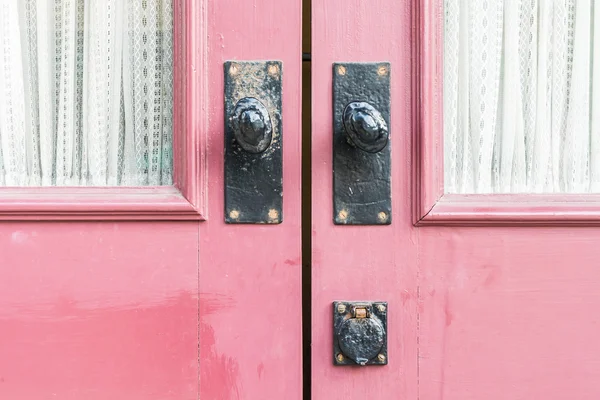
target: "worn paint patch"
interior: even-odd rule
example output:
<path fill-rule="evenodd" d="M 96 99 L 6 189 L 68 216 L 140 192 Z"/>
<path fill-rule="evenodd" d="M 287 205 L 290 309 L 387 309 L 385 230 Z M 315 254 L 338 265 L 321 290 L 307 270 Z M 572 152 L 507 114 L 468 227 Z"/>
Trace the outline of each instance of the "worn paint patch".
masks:
<path fill-rule="evenodd" d="M 216 341 L 215 332 L 212 326 L 206 321 L 206 317 L 212 314 L 223 311 L 230 308 L 234 305 L 234 300 L 229 297 L 217 294 L 204 293 L 200 295 L 200 314 L 199 337 L 200 363 L 200 398 L 229 400 L 239 399 L 241 394 L 240 381 L 239 375 L 240 373 L 238 362 L 235 358 L 219 353 L 216 348 Z"/>
<path fill-rule="evenodd" d="M 200 322 L 200 337 L 201 370 L 200 379 L 200 398 L 229 400 L 240 399 L 241 389 L 239 385 L 239 366 L 236 360 L 232 357 L 217 353 L 215 346 L 215 333 L 213 327 L 206 323 Z"/>
<path fill-rule="evenodd" d="M 408 291 L 409 290 L 403 290 L 400 294 L 401 300 L 403 305 L 404 305 L 410 300 L 412 296 L 411 295 Z"/>
<path fill-rule="evenodd" d="M 299 257 L 295 259 L 287 259 L 283 262 L 287 265 L 292 266 L 299 265 L 301 262 L 301 257 Z"/>
<path fill-rule="evenodd" d="M 16 231 L 12 233 L 11 238 L 12 242 L 16 244 L 22 244 L 26 243 L 29 237 L 30 236 L 26 233 L 22 231 Z"/>
<path fill-rule="evenodd" d="M 450 308 L 449 302 L 447 301 L 446 301 L 444 309 L 445 321 L 445 323 L 447 327 L 451 325 L 453 321 L 454 317 L 454 316 Z"/>
<path fill-rule="evenodd" d="M 491 286 L 500 279 L 501 275 L 501 271 L 500 267 L 496 265 L 487 264 L 482 266 L 482 268 L 485 272 L 486 275 L 483 284 L 484 287 L 489 287 Z"/>
<path fill-rule="evenodd" d="M 83 307 L 75 301 L 64 296 L 57 300 L 56 307 L 39 309 L 33 306 L 29 316 L 0 317 L 0 336 L 4 345 L 0 345 L 0 399 L 122 399 L 158 399 L 169 400 L 198 398 L 197 327 L 196 319 L 198 300 L 194 293 L 182 292 L 159 304 L 128 305 L 123 307 L 99 306 L 95 308 Z"/>
<path fill-rule="evenodd" d="M 257 367 L 257 374 L 259 379 L 262 379 L 262 377 L 264 373 L 264 364 L 261 362 Z"/>

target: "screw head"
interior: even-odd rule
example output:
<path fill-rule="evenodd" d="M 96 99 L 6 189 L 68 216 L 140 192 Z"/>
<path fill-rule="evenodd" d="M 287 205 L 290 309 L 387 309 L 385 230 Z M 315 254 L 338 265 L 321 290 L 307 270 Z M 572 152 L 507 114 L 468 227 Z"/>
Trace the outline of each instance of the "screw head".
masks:
<path fill-rule="evenodd" d="M 231 64 L 229 70 L 230 75 L 234 76 L 235 75 L 238 73 L 238 66 L 235 64 Z"/>
<path fill-rule="evenodd" d="M 342 76 L 346 74 L 346 67 L 342 65 L 339 65 L 337 69 L 338 75 Z"/>
<path fill-rule="evenodd" d="M 378 213 L 378 220 L 381 222 L 387 222 L 388 218 L 388 214 L 387 213 L 382 211 Z"/>
<path fill-rule="evenodd" d="M 388 70 L 387 66 L 384 65 L 380 65 L 377 71 L 378 75 L 383 76 L 387 75 L 388 71 Z"/>
<path fill-rule="evenodd" d="M 346 312 L 346 305 L 344 304 L 339 304 L 338 303 L 337 308 L 338 313 L 342 314 Z"/>
<path fill-rule="evenodd" d="M 377 305 L 377 307 L 378 311 L 382 312 L 382 313 L 386 311 L 386 309 L 385 305 L 381 304 Z"/>
<path fill-rule="evenodd" d="M 270 209 L 268 213 L 268 217 L 271 222 L 277 221 L 279 217 L 279 212 L 275 209 Z"/>
<path fill-rule="evenodd" d="M 386 356 L 383 354 L 378 354 L 377 358 L 379 362 L 385 362 L 386 360 Z"/>
<path fill-rule="evenodd" d="M 338 214 L 338 219 L 342 221 L 345 221 L 347 219 L 348 215 L 348 211 L 344 209 L 345 210 L 341 210 Z"/>
<path fill-rule="evenodd" d="M 341 363 L 342 362 L 344 362 L 345 358 L 343 354 L 339 353 L 338 355 L 337 353 L 336 360 Z"/>
<path fill-rule="evenodd" d="M 240 214 L 239 211 L 235 210 L 231 210 L 233 211 L 230 211 L 229 216 L 230 218 L 236 220 L 234 219 L 238 219 Z"/>
<path fill-rule="evenodd" d="M 279 71 L 279 67 L 277 65 L 273 64 L 271 64 L 270 66 L 269 64 L 268 70 L 269 74 L 274 75 L 278 75 Z"/>

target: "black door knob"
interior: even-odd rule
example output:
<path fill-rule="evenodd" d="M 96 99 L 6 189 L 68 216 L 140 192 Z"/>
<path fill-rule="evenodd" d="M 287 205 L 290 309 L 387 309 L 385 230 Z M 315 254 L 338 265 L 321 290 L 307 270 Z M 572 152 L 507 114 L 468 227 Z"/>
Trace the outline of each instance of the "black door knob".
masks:
<path fill-rule="evenodd" d="M 245 151 L 256 154 L 264 152 L 271 144 L 272 140 L 272 123 L 267 109 L 260 101 L 255 98 L 247 97 L 238 101 L 234 110 L 231 120 L 235 139 L 238 143 Z"/>
<path fill-rule="evenodd" d="M 377 153 L 384 149 L 388 144 L 389 134 L 387 123 L 380 112 L 367 102 L 352 102 L 346 106 L 343 115 L 343 122 L 345 130 L 352 144 L 364 151 L 371 153 Z"/>

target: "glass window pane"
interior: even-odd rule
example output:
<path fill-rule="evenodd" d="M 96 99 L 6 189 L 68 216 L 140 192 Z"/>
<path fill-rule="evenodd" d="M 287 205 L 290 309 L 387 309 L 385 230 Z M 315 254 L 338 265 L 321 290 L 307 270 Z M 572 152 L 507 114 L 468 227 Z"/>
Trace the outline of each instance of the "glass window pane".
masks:
<path fill-rule="evenodd" d="M 172 0 L 0 0 L 0 186 L 151 186 L 172 184 L 173 88 L 173 21 Z"/>
<path fill-rule="evenodd" d="M 445 190 L 450 193 L 600 193 L 600 28 L 600 7 L 592 0 L 444 0 L 444 126 Z"/>

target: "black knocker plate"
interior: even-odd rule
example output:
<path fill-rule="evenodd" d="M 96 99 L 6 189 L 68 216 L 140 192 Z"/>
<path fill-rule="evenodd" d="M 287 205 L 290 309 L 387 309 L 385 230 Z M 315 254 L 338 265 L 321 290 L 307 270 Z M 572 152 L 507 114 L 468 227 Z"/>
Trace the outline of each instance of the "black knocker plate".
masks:
<path fill-rule="evenodd" d="M 225 223 L 256 223 L 278 224 L 283 221 L 282 152 L 282 63 L 278 61 L 229 61 L 224 63 L 225 137 Z"/>
<path fill-rule="evenodd" d="M 353 301 L 335 301 L 333 305 L 333 363 L 337 366 L 350 366 L 387 365 L 388 361 L 387 340 L 387 322 L 388 306 L 387 302 Z"/>
<path fill-rule="evenodd" d="M 379 63 L 337 63 L 333 65 L 333 199 L 334 223 L 340 225 L 389 225 L 392 219 L 391 209 L 390 102 L 390 64 L 385 62 Z"/>

